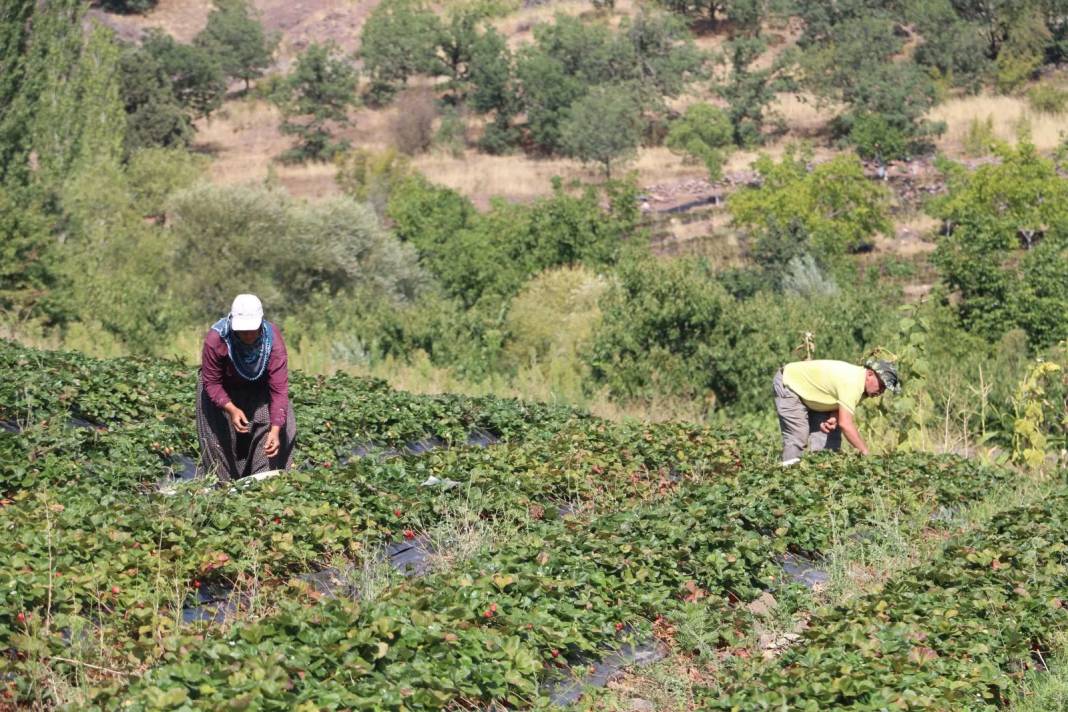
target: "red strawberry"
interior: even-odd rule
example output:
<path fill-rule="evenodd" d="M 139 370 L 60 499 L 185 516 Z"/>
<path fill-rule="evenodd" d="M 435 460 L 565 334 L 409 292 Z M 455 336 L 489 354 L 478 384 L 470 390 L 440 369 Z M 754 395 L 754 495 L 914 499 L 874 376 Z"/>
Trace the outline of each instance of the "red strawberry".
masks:
<path fill-rule="evenodd" d="M 487 609 L 487 610 L 483 612 L 482 616 L 485 618 L 490 618 L 494 615 L 493 611 Z"/>
<path fill-rule="evenodd" d="M 553 658 L 557 658 L 559 656 L 559 652 L 556 648 L 551 650 L 551 655 Z"/>
<path fill-rule="evenodd" d="M 403 533 L 404 539 L 411 540 L 415 538 L 415 532 L 411 529 L 405 529 Z"/>
<path fill-rule="evenodd" d="M 201 586 L 201 582 L 198 580 L 194 580 L 193 585 L 194 589 L 199 589 Z"/>
<path fill-rule="evenodd" d="M 16 620 L 20 623 L 24 623 L 26 620 L 26 616 L 24 612 L 19 612 L 16 617 Z"/>
<path fill-rule="evenodd" d="M 276 524 L 280 524 L 281 523 L 281 519 L 277 516 L 273 518 L 273 522 Z"/>
<path fill-rule="evenodd" d="M 615 622 L 615 629 L 618 633 L 618 631 L 622 631 L 625 625 L 621 622 L 617 622 L 616 624 Z"/>
<path fill-rule="evenodd" d="M 400 509 L 396 509 L 392 511 L 395 517 L 399 518 L 402 516 L 402 512 Z"/>
<path fill-rule="evenodd" d="M 117 595 L 122 592 L 121 591 L 120 587 L 116 586 L 112 586 L 111 591 L 112 595 Z"/>

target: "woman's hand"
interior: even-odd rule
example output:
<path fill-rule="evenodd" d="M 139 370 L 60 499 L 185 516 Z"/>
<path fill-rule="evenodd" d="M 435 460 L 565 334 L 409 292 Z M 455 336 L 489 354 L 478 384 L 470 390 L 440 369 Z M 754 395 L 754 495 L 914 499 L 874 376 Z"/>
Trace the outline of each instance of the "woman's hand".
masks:
<path fill-rule="evenodd" d="M 275 425 L 270 427 L 270 429 L 264 443 L 264 452 L 266 456 L 270 458 L 275 456 L 278 453 L 280 445 L 279 439 L 280 427 Z"/>
<path fill-rule="evenodd" d="M 824 420 L 820 425 L 820 430 L 824 433 L 829 433 L 836 429 L 838 424 L 837 418 L 835 416 L 831 416 Z"/>
<path fill-rule="evenodd" d="M 244 434 L 250 432 L 250 425 L 245 413 L 232 402 L 224 408 L 236 432 Z"/>

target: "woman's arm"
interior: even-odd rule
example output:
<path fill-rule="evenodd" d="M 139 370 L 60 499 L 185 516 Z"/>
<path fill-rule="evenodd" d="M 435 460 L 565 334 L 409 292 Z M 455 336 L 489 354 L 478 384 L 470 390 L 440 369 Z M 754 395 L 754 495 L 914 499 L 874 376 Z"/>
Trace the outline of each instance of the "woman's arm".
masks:
<path fill-rule="evenodd" d="M 222 383 L 225 354 L 225 348 L 217 332 L 210 330 L 204 340 L 201 363 L 201 376 L 206 392 L 213 403 L 220 409 L 229 411 L 228 406 L 232 405 L 231 400 Z M 223 355 L 219 355 L 222 347 Z"/>
<path fill-rule="evenodd" d="M 288 359 L 285 345 L 279 330 L 272 324 L 274 335 L 271 352 L 268 363 L 268 384 L 270 395 L 270 426 L 280 428 L 284 426 L 289 405 L 288 396 Z"/>

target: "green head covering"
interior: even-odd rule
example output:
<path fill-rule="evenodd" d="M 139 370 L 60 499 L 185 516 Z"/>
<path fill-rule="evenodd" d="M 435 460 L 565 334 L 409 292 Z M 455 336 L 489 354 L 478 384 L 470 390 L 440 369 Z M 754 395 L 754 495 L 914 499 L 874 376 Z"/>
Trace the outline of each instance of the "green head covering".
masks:
<path fill-rule="evenodd" d="M 865 367 L 875 372 L 879 379 L 886 389 L 896 394 L 901 393 L 901 381 L 896 366 L 891 362 L 883 360 L 869 359 L 864 363 Z"/>

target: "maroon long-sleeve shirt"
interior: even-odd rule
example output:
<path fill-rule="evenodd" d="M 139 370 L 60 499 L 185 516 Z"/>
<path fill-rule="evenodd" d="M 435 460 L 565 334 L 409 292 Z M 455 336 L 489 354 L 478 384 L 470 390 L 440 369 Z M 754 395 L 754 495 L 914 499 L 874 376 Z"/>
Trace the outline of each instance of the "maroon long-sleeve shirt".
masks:
<path fill-rule="evenodd" d="M 242 378 L 236 371 L 229 357 L 226 343 L 215 329 L 210 329 L 205 337 L 202 355 L 201 371 L 204 387 L 211 401 L 221 409 L 233 400 L 228 393 L 236 388 L 247 386 L 250 382 Z M 280 331 L 271 323 L 273 334 L 271 351 L 265 373 L 258 382 L 269 389 L 270 405 L 270 425 L 284 426 L 288 407 L 288 364 L 287 353 Z"/>

